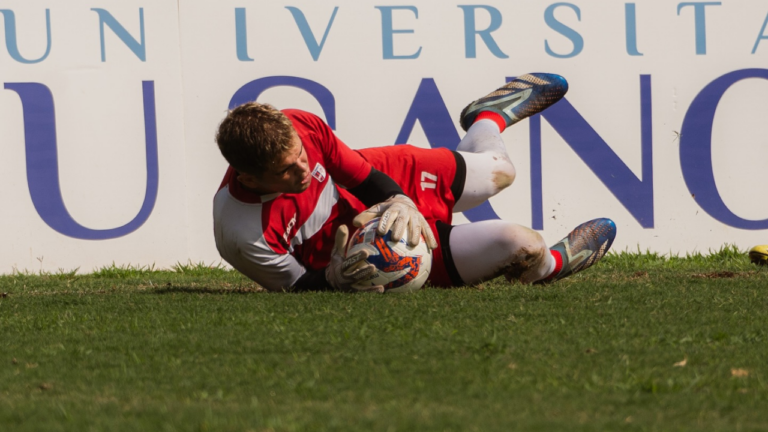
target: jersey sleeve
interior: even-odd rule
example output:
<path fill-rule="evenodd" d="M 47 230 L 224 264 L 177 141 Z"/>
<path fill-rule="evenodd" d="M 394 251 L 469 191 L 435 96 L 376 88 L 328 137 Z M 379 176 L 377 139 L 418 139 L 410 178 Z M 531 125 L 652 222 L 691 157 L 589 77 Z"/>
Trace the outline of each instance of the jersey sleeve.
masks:
<path fill-rule="evenodd" d="M 353 188 L 357 186 L 370 174 L 372 165 L 357 152 L 348 147 L 343 141 L 336 136 L 334 132 L 325 122 L 315 115 L 304 111 L 288 109 L 283 111 L 292 122 L 300 137 L 307 144 L 306 139 L 322 153 L 324 164 L 328 172 L 333 178 L 335 182 L 347 188 Z"/>
<path fill-rule="evenodd" d="M 276 291 L 289 290 L 307 270 L 289 253 L 282 254 L 274 252 L 258 244 L 240 244 L 239 249 L 239 258 L 236 263 L 230 262 L 236 269 L 270 291 Z"/>
<path fill-rule="evenodd" d="M 275 250 L 266 239 L 263 223 L 263 204 L 239 201 L 230 194 L 230 188 L 226 186 L 215 195 L 213 209 L 214 235 L 216 247 L 221 257 L 233 267 L 265 288 L 271 290 L 281 290 L 290 288 L 306 271 L 304 266 L 293 256 L 285 250 Z"/>

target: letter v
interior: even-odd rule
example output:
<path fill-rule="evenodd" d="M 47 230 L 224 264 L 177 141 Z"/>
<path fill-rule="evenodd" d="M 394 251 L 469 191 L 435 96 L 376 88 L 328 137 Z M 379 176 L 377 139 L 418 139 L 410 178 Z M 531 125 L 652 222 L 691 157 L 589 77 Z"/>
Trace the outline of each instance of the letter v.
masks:
<path fill-rule="evenodd" d="M 286 6 L 286 7 L 291 13 L 298 26 L 306 45 L 310 52 L 314 61 L 317 61 L 320 55 L 329 32 L 338 10 L 338 6 L 335 7 L 331 17 L 321 41 L 319 45 L 302 11 L 296 7 Z"/>

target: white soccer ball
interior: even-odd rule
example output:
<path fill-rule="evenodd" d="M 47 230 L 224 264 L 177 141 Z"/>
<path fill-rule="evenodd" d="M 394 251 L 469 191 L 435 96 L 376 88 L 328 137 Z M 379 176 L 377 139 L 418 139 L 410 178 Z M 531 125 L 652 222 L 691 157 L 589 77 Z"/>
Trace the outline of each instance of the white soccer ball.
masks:
<path fill-rule="evenodd" d="M 432 252 L 427 246 L 422 235 L 418 245 L 414 247 L 407 246 L 407 230 L 402 239 L 393 240 L 391 230 L 381 237 L 375 233 L 380 219 L 375 218 L 356 231 L 353 235 L 347 247 L 347 256 L 362 250 L 369 250 L 369 256 L 366 260 L 377 268 L 376 274 L 369 279 L 352 286 L 357 289 L 363 289 L 371 286 L 380 285 L 384 286 L 385 292 L 399 293 L 417 291 L 424 285 L 430 273 L 432 261 Z"/>

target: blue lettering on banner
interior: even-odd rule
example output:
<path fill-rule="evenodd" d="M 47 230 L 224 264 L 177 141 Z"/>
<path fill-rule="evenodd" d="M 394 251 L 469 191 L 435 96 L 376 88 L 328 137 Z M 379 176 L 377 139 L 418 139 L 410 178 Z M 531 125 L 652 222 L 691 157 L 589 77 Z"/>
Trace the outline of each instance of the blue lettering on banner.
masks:
<path fill-rule="evenodd" d="M 105 46 L 104 25 L 108 26 L 121 41 L 144 63 L 146 60 L 146 52 L 144 26 L 143 12 L 143 8 L 139 8 L 140 32 L 140 42 L 130 35 L 124 27 L 106 10 L 98 8 L 92 8 L 91 10 L 97 12 L 99 19 L 100 38 L 101 50 L 101 61 L 106 62 Z"/>
<path fill-rule="evenodd" d="M 418 20 L 418 11 L 416 7 L 412 6 L 374 6 L 381 11 L 382 27 L 382 39 L 383 59 L 387 60 L 392 59 L 414 59 L 419 57 L 422 47 L 419 47 L 416 53 L 409 55 L 394 55 L 394 33 L 403 34 L 414 33 L 413 29 L 401 29 L 395 30 L 393 27 L 393 21 L 392 10 L 407 10 L 412 11 Z"/>
<path fill-rule="evenodd" d="M 503 16 L 499 9 L 488 5 L 456 5 L 464 12 L 464 28 L 465 58 L 477 58 L 477 36 L 496 58 L 510 58 L 500 48 L 492 33 L 501 28 Z M 581 9 L 573 3 L 561 2 L 549 5 L 543 13 L 546 25 L 569 40 L 573 45 L 572 51 L 565 53 L 555 52 L 550 46 L 549 40 L 545 39 L 545 52 L 552 57 L 561 58 L 571 58 L 579 55 L 583 51 L 585 42 L 582 35 L 555 17 L 555 10 L 565 8 L 572 10 L 575 14 L 577 21 L 581 21 Z M 373 6 L 381 11 L 382 55 L 383 59 L 414 59 L 420 57 L 422 46 L 413 54 L 395 55 L 394 34 L 414 34 L 414 29 L 394 29 L 393 10 L 406 10 L 412 12 L 418 20 L 418 9 L 414 6 Z M 335 6 L 320 42 L 312 31 L 304 14 L 298 7 L 286 6 L 292 15 L 313 59 L 318 60 L 340 7 Z M 680 16 L 683 9 L 692 6 L 694 11 L 696 55 L 706 55 L 706 6 L 720 6 L 723 2 L 682 2 L 677 5 L 677 15 Z M 643 56 L 638 47 L 636 3 L 625 3 L 624 8 L 626 53 L 630 56 Z M 235 8 L 235 25 L 237 56 L 239 61 L 252 61 L 247 52 L 246 8 Z M 479 30 L 476 26 L 476 12 L 479 8 L 489 14 L 490 22 L 487 28 Z M 761 40 L 768 38 L 764 31 L 768 25 L 767 15 L 752 50 L 754 55 Z M 123 32 L 121 37 L 128 44 L 126 39 L 127 33 Z"/>
<path fill-rule="evenodd" d="M 563 24 L 554 17 L 554 12 L 557 8 L 563 6 L 571 9 L 575 12 L 578 22 L 581 18 L 580 11 L 578 7 L 570 3 L 556 3 L 547 7 L 545 11 L 545 21 L 548 26 L 570 40 L 573 44 L 573 49 L 570 53 L 564 54 L 560 54 L 556 53 L 550 48 L 547 40 L 545 40 L 545 51 L 551 56 L 558 58 L 568 58 L 576 56 L 583 50 L 584 44 L 583 38 L 580 34 L 569 27 Z"/>
<path fill-rule="evenodd" d="M 484 5 L 458 5 L 464 12 L 465 58 L 476 58 L 476 36 L 478 35 L 496 58 L 508 58 L 508 55 L 502 52 L 496 43 L 491 33 L 499 29 L 502 23 L 502 16 L 499 10 L 493 7 Z M 487 11 L 490 15 L 491 20 L 489 26 L 483 30 L 477 30 L 475 24 L 476 24 L 475 13 L 475 9 L 482 9 Z"/>
<path fill-rule="evenodd" d="M 694 6 L 695 31 L 696 51 L 696 55 L 706 55 L 706 27 L 705 6 L 720 6 L 722 2 L 684 2 L 678 4 L 677 13 L 679 17 L 682 8 L 689 6 Z"/>
<path fill-rule="evenodd" d="M 45 223 L 59 233 L 74 238 L 92 240 L 104 240 L 124 236 L 138 229 L 148 218 L 152 212 L 157 198 L 159 176 L 158 169 L 157 135 L 154 88 L 154 81 L 142 81 L 143 94 L 147 175 L 144 201 L 137 215 L 125 225 L 110 229 L 91 229 L 83 226 L 73 219 L 65 205 L 60 188 L 54 103 L 53 97 L 48 87 L 40 83 L 5 83 L 4 88 L 16 92 L 21 99 L 24 125 L 27 180 L 32 201 L 36 210 Z"/>
<path fill-rule="evenodd" d="M 451 119 L 450 115 L 437 87 L 432 79 L 427 78 L 422 80 L 416 95 L 395 143 L 406 143 L 417 119 L 421 125 L 431 147 L 445 147 L 455 151 L 460 141 L 460 138 Z M 272 76 L 258 79 L 245 84 L 238 89 L 230 100 L 228 108 L 232 109 L 245 103 L 256 101 L 263 92 L 270 88 L 284 86 L 300 88 L 314 97 L 320 105 L 329 126 L 335 130 L 336 121 L 335 112 L 335 99 L 333 95 L 327 88 L 316 82 L 303 78 L 288 76 Z M 471 221 L 476 221 L 499 218 L 488 201 L 463 213 Z"/>
<path fill-rule="evenodd" d="M 3 15 L 5 32 L 6 45 L 9 55 L 16 61 L 21 63 L 30 64 L 39 63 L 47 58 L 51 49 L 51 32 L 50 13 L 49 9 L 45 9 L 47 43 L 45 53 L 37 59 L 29 60 L 24 58 L 20 53 L 18 49 L 16 28 L 14 11 L 7 9 L 0 9 L 0 13 Z"/>
<path fill-rule="evenodd" d="M 250 58 L 248 54 L 247 41 L 247 35 L 246 12 L 245 8 L 235 8 L 235 26 L 236 48 L 237 57 L 239 61 L 253 61 L 253 58 Z"/>
<path fill-rule="evenodd" d="M 295 7 L 288 6 L 285 8 L 290 11 L 297 25 L 314 61 L 318 60 L 339 8 L 337 5 L 334 9 L 320 43 L 317 42 L 302 11 Z"/>
<path fill-rule="evenodd" d="M 477 58 L 477 45 L 478 37 L 495 57 L 505 59 L 509 57 L 500 47 L 492 34 L 502 27 L 503 15 L 498 8 L 488 5 L 456 5 L 463 10 L 465 58 Z M 143 8 L 139 8 L 139 33 L 135 38 L 108 10 L 101 8 L 90 8 L 98 14 L 101 62 L 106 62 L 105 25 L 142 61 L 146 61 L 146 45 Z M 560 58 L 572 58 L 581 54 L 585 44 L 583 36 L 554 15 L 558 9 L 571 9 L 577 21 L 581 22 L 581 9 L 573 3 L 559 2 L 548 5 L 544 12 L 544 21 L 547 26 L 570 41 L 574 47 L 568 52 L 557 52 L 551 48 L 550 39 L 544 39 L 544 49 L 549 56 Z M 410 54 L 395 54 L 394 35 L 416 33 L 413 29 L 401 28 L 395 29 L 393 13 L 397 11 L 411 12 L 418 21 L 419 11 L 416 6 L 374 6 L 381 14 L 382 57 L 386 60 L 419 58 L 423 47 Z M 50 9 L 45 9 L 46 31 L 46 51 L 38 58 L 28 59 L 19 53 L 15 12 L 10 9 L 0 9 L 3 18 L 5 43 L 9 55 L 17 62 L 27 64 L 39 63 L 48 58 L 52 48 L 52 39 Z M 303 11 L 297 7 L 285 6 L 294 19 L 307 48 L 314 61 L 318 61 L 340 8 L 335 6 L 320 39 L 313 32 Z M 706 11 L 709 6 L 722 6 L 721 1 L 696 1 L 677 3 L 677 15 L 681 16 L 686 9 L 693 9 L 695 36 L 695 55 L 707 55 Z M 638 47 L 638 31 L 636 2 L 624 3 L 625 37 L 626 51 L 629 56 L 643 56 Z M 237 60 L 244 62 L 255 61 L 248 53 L 246 7 L 236 7 L 234 28 Z M 767 39 L 768 15 L 764 19 L 750 53 L 755 54 L 761 41 Z M 490 20 L 486 28 L 478 30 L 476 21 L 478 10 L 488 13 Z"/>
<path fill-rule="evenodd" d="M 315 98 L 320 105 L 326 119 L 326 123 L 335 130 L 336 121 L 335 104 L 335 99 L 332 93 L 324 86 L 316 82 L 304 78 L 289 76 L 273 76 L 257 79 L 249 82 L 239 88 L 229 101 L 229 110 L 245 103 L 256 101 L 261 94 L 268 89 L 281 86 L 294 87 L 304 90 Z"/>
<path fill-rule="evenodd" d="M 625 3 L 625 22 L 626 44 L 626 51 L 631 56 L 642 56 L 643 54 L 638 51 L 637 46 L 636 12 L 634 3 Z"/>
<path fill-rule="evenodd" d="M 766 27 L 768 24 L 768 16 L 767 14 L 765 19 L 766 20 L 764 20 L 760 31 L 753 48 L 751 54 L 755 54 L 756 51 L 761 40 L 766 39 L 768 39 L 768 35 L 765 34 Z"/>
<path fill-rule="evenodd" d="M 715 181 L 712 163 L 712 130 L 717 107 L 724 93 L 734 84 L 744 79 L 753 78 L 768 79 L 768 69 L 744 69 L 725 74 L 711 82 L 696 96 L 686 113 L 680 135 L 680 156 L 682 173 L 687 186 L 693 197 L 700 207 L 716 220 L 733 227 L 753 230 L 768 229 L 768 219 L 758 220 L 747 220 L 733 213 L 725 204 L 720 195 Z"/>
<path fill-rule="evenodd" d="M 642 179 L 638 179 L 600 136 L 565 98 L 550 107 L 541 113 L 530 117 L 531 150 L 532 214 L 532 227 L 539 230 L 543 229 L 541 138 L 541 123 L 540 119 L 542 115 L 609 190 L 640 224 L 644 228 L 654 228 L 654 195 L 653 184 L 651 79 L 650 75 L 640 75 L 641 111 L 641 145 Z"/>
<path fill-rule="evenodd" d="M 444 147 L 455 151 L 460 141 L 460 137 L 455 128 L 453 121 L 434 79 L 430 78 L 424 78 L 419 85 L 408 112 L 395 141 L 395 144 L 407 143 L 418 120 L 431 147 Z"/>
<path fill-rule="evenodd" d="M 417 120 L 420 124 L 431 147 L 435 148 L 442 147 L 455 151 L 461 139 L 456 130 L 450 114 L 438 89 L 433 79 L 425 78 L 421 82 L 394 144 L 407 143 Z M 468 220 L 472 222 L 499 218 L 488 201 L 463 213 Z"/>

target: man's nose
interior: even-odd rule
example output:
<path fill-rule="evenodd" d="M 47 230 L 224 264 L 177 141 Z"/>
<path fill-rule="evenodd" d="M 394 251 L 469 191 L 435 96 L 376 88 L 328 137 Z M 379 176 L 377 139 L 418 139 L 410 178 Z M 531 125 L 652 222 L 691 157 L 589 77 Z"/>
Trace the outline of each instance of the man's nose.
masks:
<path fill-rule="evenodd" d="M 308 161 L 306 162 L 299 162 L 297 166 L 299 173 L 305 175 L 309 170 L 309 168 Z"/>

